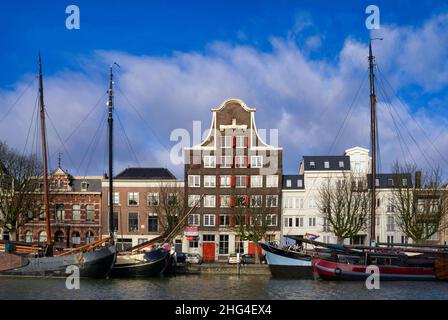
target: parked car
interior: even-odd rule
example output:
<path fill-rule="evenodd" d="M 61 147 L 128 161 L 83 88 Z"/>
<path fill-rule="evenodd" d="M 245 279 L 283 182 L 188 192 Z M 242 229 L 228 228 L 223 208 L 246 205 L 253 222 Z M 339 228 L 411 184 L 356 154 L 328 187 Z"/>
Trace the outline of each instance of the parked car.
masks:
<path fill-rule="evenodd" d="M 201 255 L 198 254 L 188 253 L 186 257 L 186 262 L 192 264 L 202 264 L 203 260 Z"/>
<path fill-rule="evenodd" d="M 228 258 L 228 263 L 231 264 L 236 264 L 241 262 L 241 254 L 238 260 L 237 254 L 230 254 Z"/>
<path fill-rule="evenodd" d="M 176 252 L 176 263 L 180 264 L 181 263 L 186 263 L 187 257 L 188 254 L 186 253 L 180 252 Z"/>
<path fill-rule="evenodd" d="M 255 264 L 255 254 L 243 254 L 241 259 L 242 259 L 241 263 L 244 264 Z M 259 256 L 260 261 L 262 264 L 266 263 L 266 260 L 264 255 L 260 255 L 262 256 Z"/>

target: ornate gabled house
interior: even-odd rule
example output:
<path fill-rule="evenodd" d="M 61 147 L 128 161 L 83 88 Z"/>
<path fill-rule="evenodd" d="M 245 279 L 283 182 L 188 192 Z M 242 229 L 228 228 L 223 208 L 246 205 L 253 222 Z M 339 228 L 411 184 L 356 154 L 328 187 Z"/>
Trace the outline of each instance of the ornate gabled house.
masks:
<path fill-rule="evenodd" d="M 282 148 L 267 144 L 257 129 L 255 121 L 255 108 L 250 108 L 242 101 L 238 99 L 227 99 L 218 108 L 212 108 L 212 124 L 208 135 L 200 144 L 185 149 L 185 191 L 190 208 L 204 195 L 199 208 L 189 217 L 188 236 L 184 240 L 184 251 L 200 253 L 206 261 L 225 260 L 230 253 L 254 253 L 255 249 L 254 243 L 242 240 L 236 227 L 239 223 L 236 218 L 237 207 L 261 208 L 268 213 L 266 218 L 268 227 L 264 237 L 269 240 L 280 240 L 280 220 L 281 210 L 280 206 L 282 169 Z M 248 226 L 257 223 L 250 219 L 245 219 L 243 223 Z"/>
<path fill-rule="evenodd" d="M 101 209 L 101 181 L 102 177 L 92 176 L 87 176 L 83 177 L 73 176 L 58 166 L 49 176 L 50 206 L 50 214 L 51 230 L 56 247 L 73 247 L 92 242 L 100 239 L 101 231 L 100 215 Z M 46 239 L 44 212 L 43 207 L 40 214 L 22 228 L 20 235 L 20 241 L 44 243 Z M 36 192 L 42 192 L 42 183 L 38 183 L 36 187 Z"/>

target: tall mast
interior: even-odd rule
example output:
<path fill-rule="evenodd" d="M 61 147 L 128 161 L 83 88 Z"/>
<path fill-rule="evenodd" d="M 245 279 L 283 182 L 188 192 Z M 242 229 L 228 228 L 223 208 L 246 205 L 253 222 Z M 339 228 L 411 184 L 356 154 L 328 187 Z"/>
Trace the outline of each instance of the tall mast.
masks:
<path fill-rule="evenodd" d="M 371 244 L 376 238 L 376 234 L 375 230 L 376 224 L 376 99 L 375 90 L 374 61 L 375 59 L 372 53 L 372 41 L 370 41 L 369 46 L 369 58 L 370 80 L 370 94 L 371 116 L 371 146 L 372 150 L 371 173 L 371 210 L 370 233 L 370 238 Z"/>
<path fill-rule="evenodd" d="M 114 233 L 113 212 L 114 206 L 113 198 L 114 200 L 113 193 L 113 75 L 112 64 L 110 68 L 109 91 L 108 89 L 109 96 L 107 105 L 108 107 L 108 128 L 109 142 L 108 140 L 109 146 L 109 167 L 108 171 L 109 179 L 109 234 L 112 240 Z"/>
<path fill-rule="evenodd" d="M 43 172 L 43 178 L 44 198 L 44 202 L 46 225 L 47 243 L 50 247 L 52 244 L 51 230 L 50 221 L 49 198 L 47 168 L 47 161 L 46 138 L 45 113 L 44 99 L 43 88 L 42 65 L 41 60 L 41 55 L 39 51 L 39 85 L 40 109 L 41 131 L 42 152 Z"/>

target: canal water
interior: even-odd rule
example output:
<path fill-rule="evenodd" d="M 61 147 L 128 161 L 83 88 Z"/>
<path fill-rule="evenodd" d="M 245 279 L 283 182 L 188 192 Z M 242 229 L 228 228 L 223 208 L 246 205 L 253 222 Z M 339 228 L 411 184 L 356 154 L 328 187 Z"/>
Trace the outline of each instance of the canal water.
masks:
<path fill-rule="evenodd" d="M 363 282 L 331 282 L 316 280 L 284 280 L 274 279 L 267 276 L 241 276 L 209 275 L 186 275 L 164 278 L 130 279 L 105 279 L 99 280 L 81 279 L 80 290 L 67 290 L 65 284 L 65 279 L 14 278 L 6 277 L 0 277 L 0 300 L 11 299 L 79 299 L 83 300 L 104 299 L 127 299 L 150 300 L 180 299 L 184 300 L 193 299 L 215 299 L 219 300 L 234 299 L 242 300 L 247 299 L 267 299 L 271 300 L 304 299 L 312 300 L 321 299 L 363 299 L 367 300 L 378 299 L 382 300 L 401 299 L 448 299 L 448 283 L 438 282 L 381 282 L 379 290 L 368 290 Z"/>

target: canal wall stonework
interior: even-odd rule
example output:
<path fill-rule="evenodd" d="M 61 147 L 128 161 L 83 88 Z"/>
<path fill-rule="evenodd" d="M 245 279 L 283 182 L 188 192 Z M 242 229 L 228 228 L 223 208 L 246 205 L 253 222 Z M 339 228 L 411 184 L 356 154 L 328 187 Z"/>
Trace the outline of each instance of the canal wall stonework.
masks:
<path fill-rule="evenodd" d="M 211 274 L 234 275 L 238 275 L 238 270 L 236 265 L 212 264 L 202 264 L 199 269 L 200 274 L 208 274 L 213 275 Z M 256 275 L 258 276 L 263 275 L 270 276 L 271 274 L 268 265 L 250 265 L 240 266 L 239 271 L 239 275 Z"/>

